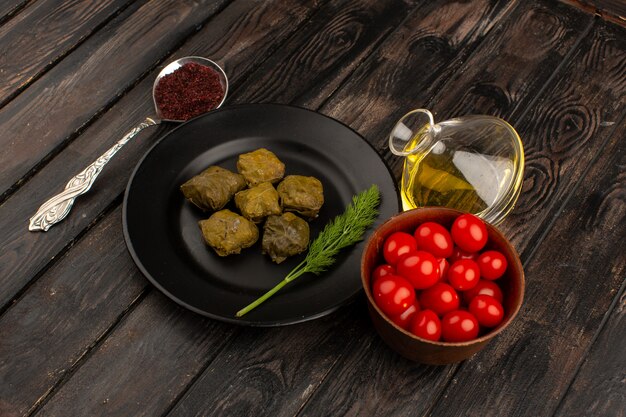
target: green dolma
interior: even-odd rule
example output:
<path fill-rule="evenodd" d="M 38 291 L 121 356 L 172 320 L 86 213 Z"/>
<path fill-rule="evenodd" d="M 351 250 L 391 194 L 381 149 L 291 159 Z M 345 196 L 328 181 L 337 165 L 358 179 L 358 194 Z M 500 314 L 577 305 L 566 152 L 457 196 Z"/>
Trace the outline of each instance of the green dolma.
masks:
<path fill-rule="evenodd" d="M 254 223 L 243 217 L 229 210 L 225 209 L 214 213 L 209 219 L 200 221 L 199 224 L 205 241 L 209 246 L 213 248 L 218 255 L 223 257 L 233 254 L 239 254 L 242 249 L 250 247 L 258 240 L 259 234 L 258 228 Z"/>
<path fill-rule="evenodd" d="M 214 211 L 219 210 L 227 204 L 237 192 L 245 188 L 246 183 L 242 175 L 238 174 L 217 166 L 211 166 L 199 174 L 182 184 L 180 188 L 185 197 L 192 203 L 203 210 L 208 211 Z"/>
<path fill-rule="evenodd" d="M 249 189 L 238 192 L 235 196 L 235 203 L 242 215 L 253 222 L 258 223 L 265 217 L 272 215 L 279 215 L 282 211 L 280 207 L 278 193 L 271 183 L 266 182 Z"/>
<path fill-rule="evenodd" d="M 244 177 L 250 188 L 264 182 L 276 183 L 284 176 L 285 170 L 285 165 L 277 157 L 274 153 L 264 148 L 260 148 L 252 152 L 239 155 L 237 165 L 238 172 Z"/>
<path fill-rule="evenodd" d="M 306 221 L 291 213 L 285 213 L 279 216 L 269 216 L 265 224 L 262 241 L 262 250 L 264 254 L 268 254 L 274 262 L 278 264 L 284 261 L 288 257 L 304 252 L 307 248 L 309 243 L 309 227 Z"/>
<path fill-rule="evenodd" d="M 323 188 L 321 182 L 315 177 L 295 175 L 289 175 L 278 185 L 277 189 L 283 210 L 295 212 L 309 219 L 317 217 L 318 213 L 324 202 Z"/>

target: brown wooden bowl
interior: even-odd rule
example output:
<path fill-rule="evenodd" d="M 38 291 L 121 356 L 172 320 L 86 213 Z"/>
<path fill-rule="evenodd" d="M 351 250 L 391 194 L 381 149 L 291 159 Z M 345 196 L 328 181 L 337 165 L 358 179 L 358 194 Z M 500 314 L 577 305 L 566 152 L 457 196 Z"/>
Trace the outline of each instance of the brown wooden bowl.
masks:
<path fill-rule="evenodd" d="M 493 226 L 487 223 L 488 242 L 484 250 L 493 249 L 502 252 L 508 261 L 508 266 L 504 276 L 496 281 L 503 291 L 505 315 L 501 324 L 487 333 L 471 341 L 458 343 L 435 342 L 420 338 L 396 325 L 380 310 L 373 300 L 370 279 L 371 273 L 376 266 L 385 263 L 382 252 L 384 242 L 392 233 L 400 231 L 413 234 L 414 230 L 421 224 L 428 221 L 434 221 L 450 229 L 454 220 L 464 212 L 452 209 L 439 207 L 426 207 L 403 212 L 391 218 L 377 229 L 368 240 L 362 256 L 361 267 L 362 284 L 366 294 L 368 309 L 375 328 L 384 341 L 394 350 L 408 359 L 427 364 L 440 365 L 458 362 L 468 358 L 480 350 L 493 338 L 510 324 L 517 314 L 522 304 L 525 286 L 523 269 L 517 252 L 508 240 Z"/>

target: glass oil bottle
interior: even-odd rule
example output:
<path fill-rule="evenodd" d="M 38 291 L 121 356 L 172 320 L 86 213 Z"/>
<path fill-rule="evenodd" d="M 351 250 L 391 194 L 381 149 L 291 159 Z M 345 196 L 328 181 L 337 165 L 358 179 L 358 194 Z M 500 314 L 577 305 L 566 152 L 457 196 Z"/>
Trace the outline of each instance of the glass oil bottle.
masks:
<path fill-rule="evenodd" d="M 389 147 L 394 154 L 405 158 L 400 190 L 404 210 L 428 206 L 444 206 L 472 213 L 493 224 L 499 224 L 513 208 L 521 190 L 523 174 L 524 156 L 522 143 L 516 131 L 505 121 L 497 117 L 477 115 L 460 117 L 435 124 L 432 114 L 428 110 L 418 109 L 408 113 L 397 122 L 389 138 Z"/>

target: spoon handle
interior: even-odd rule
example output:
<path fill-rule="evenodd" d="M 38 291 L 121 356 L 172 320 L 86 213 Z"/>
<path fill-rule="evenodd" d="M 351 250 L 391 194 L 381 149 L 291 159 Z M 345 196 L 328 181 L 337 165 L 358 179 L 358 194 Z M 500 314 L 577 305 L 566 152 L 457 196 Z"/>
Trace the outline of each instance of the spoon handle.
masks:
<path fill-rule="evenodd" d="M 148 117 L 145 121 L 136 126 L 114 145 L 87 167 L 71 179 L 66 185 L 64 191 L 54 196 L 41 205 L 37 212 L 30 218 L 29 227 L 29 231 L 47 231 L 50 227 L 64 219 L 68 214 L 71 209 L 75 199 L 89 190 L 104 167 L 121 148 L 134 137 L 145 128 L 158 124 L 159 121 Z"/>

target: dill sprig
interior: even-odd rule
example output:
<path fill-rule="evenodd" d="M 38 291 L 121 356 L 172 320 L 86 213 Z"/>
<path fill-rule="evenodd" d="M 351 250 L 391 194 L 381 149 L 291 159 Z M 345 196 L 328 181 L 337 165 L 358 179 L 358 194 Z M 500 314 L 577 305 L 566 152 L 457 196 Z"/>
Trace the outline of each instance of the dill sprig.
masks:
<path fill-rule="evenodd" d="M 329 222 L 310 245 L 307 255 L 303 261 L 299 264 L 277 285 L 253 302 L 236 313 L 236 317 L 241 317 L 260 305 L 289 283 L 306 273 L 312 273 L 318 275 L 325 271 L 334 264 L 337 255 L 342 249 L 353 245 L 360 241 L 368 227 L 372 225 L 378 215 L 378 207 L 380 200 L 380 193 L 377 185 L 373 185 L 368 189 L 353 197 L 352 201 L 343 214 L 337 216 Z"/>

